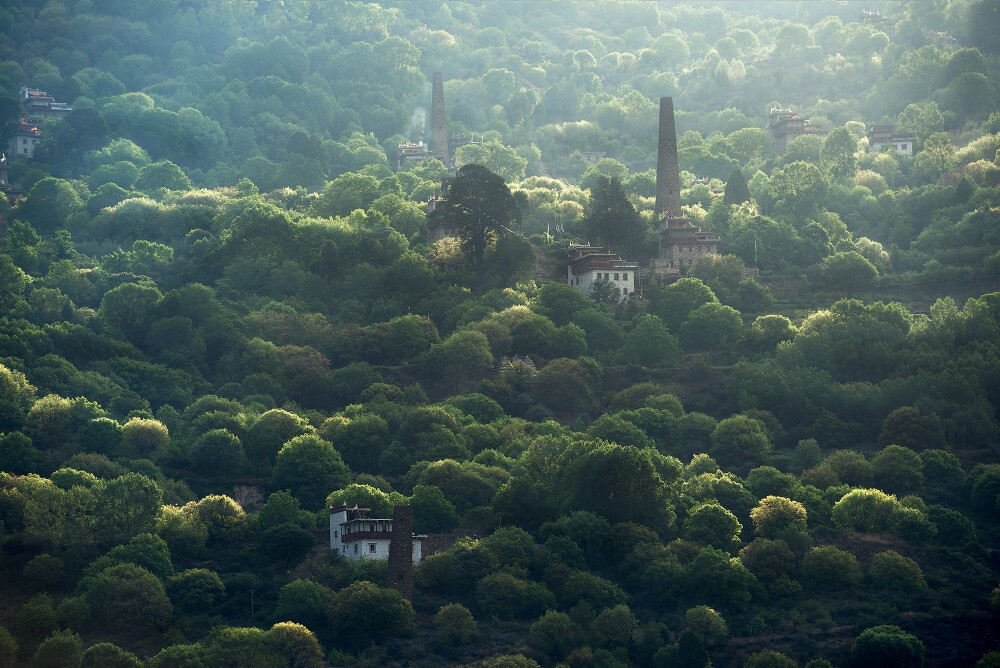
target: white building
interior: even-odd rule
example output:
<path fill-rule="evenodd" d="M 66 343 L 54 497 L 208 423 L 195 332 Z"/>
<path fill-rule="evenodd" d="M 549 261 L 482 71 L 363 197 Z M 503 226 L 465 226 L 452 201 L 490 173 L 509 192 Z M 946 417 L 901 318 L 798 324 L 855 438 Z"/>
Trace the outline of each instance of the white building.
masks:
<path fill-rule="evenodd" d="M 908 133 L 897 133 L 894 126 L 890 124 L 872 124 L 868 127 L 867 136 L 869 141 L 868 152 L 876 153 L 882 151 L 884 147 L 890 146 L 899 154 L 913 157 L 915 137 Z"/>
<path fill-rule="evenodd" d="M 42 140 L 42 132 L 37 126 L 22 119 L 19 123 L 14 134 L 9 141 L 8 148 L 9 153 L 33 159 L 36 147 Z"/>
<path fill-rule="evenodd" d="M 369 508 L 340 506 L 330 508 L 330 549 L 338 552 L 346 558 L 355 560 L 366 559 L 388 559 L 392 534 L 392 519 L 368 518 Z M 414 534 L 412 542 L 412 562 L 417 565 L 421 560 L 421 542 L 428 536 Z"/>
<path fill-rule="evenodd" d="M 567 283 L 589 296 L 596 282 L 603 281 L 610 283 L 624 299 L 636 291 L 638 263 L 624 260 L 618 255 L 605 252 L 603 248 L 586 245 L 573 245 L 569 246 L 567 260 Z"/>
<path fill-rule="evenodd" d="M 44 91 L 23 86 L 20 90 L 20 102 L 24 116 L 29 119 L 62 118 L 73 111 L 73 107 L 65 102 L 57 102 L 53 96 Z"/>

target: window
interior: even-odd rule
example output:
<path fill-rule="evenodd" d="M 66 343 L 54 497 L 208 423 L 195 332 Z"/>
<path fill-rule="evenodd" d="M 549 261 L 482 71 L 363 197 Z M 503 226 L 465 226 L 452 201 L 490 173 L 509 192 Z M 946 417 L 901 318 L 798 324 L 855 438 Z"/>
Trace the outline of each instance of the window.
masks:
<path fill-rule="evenodd" d="M 902 151 L 903 149 L 904 151 L 908 149 L 908 144 L 904 144 L 906 143 L 900 145 Z"/>
<path fill-rule="evenodd" d="M 369 552 L 374 554 L 377 550 L 377 544 L 373 543 L 369 543 Z"/>
<path fill-rule="evenodd" d="M 338 536 L 338 531 L 335 530 L 334 533 L 334 538 L 337 538 Z"/>
<path fill-rule="evenodd" d="M 353 550 L 355 554 L 358 554 L 358 545 L 356 542 L 353 547 Z"/>
<path fill-rule="evenodd" d="M 619 275 L 620 277 L 619 273 L 615 273 L 614 276 L 614 280 L 616 281 L 620 280 Z"/>
<path fill-rule="evenodd" d="M 623 295 L 627 295 L 628 293 L 628 289 L 623 287 L 622 289 L 622 293 Z"/>
<path fill-rule="evenodd" d="M 629 280 L 628 277 L 628 273 L 623 273 L 622 276 L 622 280 L 626 281 Z"/>
<path fill-rule="evenodd" d="M 347 547 L 345 544 L 343 547 L 343 553 L 346 554 L 347 552 Z"/>

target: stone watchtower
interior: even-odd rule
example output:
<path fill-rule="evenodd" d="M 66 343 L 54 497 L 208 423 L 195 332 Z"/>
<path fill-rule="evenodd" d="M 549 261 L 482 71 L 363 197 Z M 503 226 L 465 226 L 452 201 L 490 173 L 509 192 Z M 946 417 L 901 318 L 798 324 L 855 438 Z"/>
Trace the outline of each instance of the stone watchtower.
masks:
<path fill-rule="evenodd" d="M 681 213 L 679 166 L 673 102 L 671 97 L 662 97 L 660 101 L 658 139 L 655 211 L 659 227 L 659 256 L 653 263 L 654 272 L 662 278 L 680 274 L 685 271 L 700 257 L 717 253 L 720 240 L 714 234 L 703 232 Z"/>
<path fill-rule="evenodd" d="M 659 111 L 657 169 L 656 174 L 656 191 L 655 212 L 658 220 L 662 220 L 665 214 L 668 218 L 681 216 L 679 169 L 675 123 L 672 97 L 661 97 Z"/>
<path fill-rule="evenodd" d="M 443 80 L 441 72 L 434 72 L 432 82 L 432 131 L 430 152 L 433 156 L 438 158 L 447 165 L 449 164 L 449 146 L 445 112 Z"/>
<path fill-rule="evenodd" d="M 411 506 L 403 505 L 397 505 L 394 509 L 392 519 L 392 532 L 389 549 L 387 576 L 388 586 L 397 590 L 408 600 L 412 602 L 413 594 L 413 570 L 412 566 L 413 540 L 413 511 Z"/>

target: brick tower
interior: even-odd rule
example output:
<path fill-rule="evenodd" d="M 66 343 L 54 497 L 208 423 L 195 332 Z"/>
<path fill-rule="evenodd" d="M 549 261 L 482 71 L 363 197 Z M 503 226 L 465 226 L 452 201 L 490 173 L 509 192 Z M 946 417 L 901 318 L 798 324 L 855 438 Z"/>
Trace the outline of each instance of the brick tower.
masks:
<path fill-rule="evenodd" d="M 449 146 L 445 112 L 443 80 L 441 72 L 434 72 L 432 84 L 432 132 L 430 153 L 441 160 L 447 165 L 449 160 Z"/>
<path fill-rule="evenodd" d="M 413 592 L 413 577 L 412 570 L 413 548 L 413 511 L 411 506 L 397 504 L 394 508 L 392 519 L 392 533 L 390 541 L 387 576 L 388 586 L 397 590 L 408 600 L 412 602 Z"/>
<path fill-rule="evenodd" d="M 680 188 L 676 133 L 672 97 L 661 97 L 660 102 L 658 134 L 658 149 L 656 179 L 656 195 L 655 210 L 658 220 L 662 220 L 664 214 L 672 217 L 681 216 L 680 201 Z"/>

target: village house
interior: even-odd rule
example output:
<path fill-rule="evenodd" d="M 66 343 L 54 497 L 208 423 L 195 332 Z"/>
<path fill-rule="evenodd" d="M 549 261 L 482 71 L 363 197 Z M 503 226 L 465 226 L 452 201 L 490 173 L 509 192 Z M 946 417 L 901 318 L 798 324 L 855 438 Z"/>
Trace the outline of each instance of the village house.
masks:
<path fill-rule="evenodd" d="M 768 125 L 772 138 L 772 147 L 775 153 L 783 153 L 791 139 L 804 135 L 812 135 L 825 136 L 829 132 L 819 128 L 790 109 L 772 108 L 770 112 Z"/>
<path fill-rule="evenodd" d="M 21 119 L 16 127 L 14 135 L 9 141 L 8 148 L 9 152 L 23 157 L 34 158 L 36 148 L 42 140 L 43 134 L 40 128 L 35 124 Z"/>
<path fill-rule="evenodd" d="M 43 133 L 40 127 L 43 122 L 48 119 L 61 119 L 73 111 L 72 105 L 62 102 L 57 102 L 53 96 L 44 91 L 25 86 L 20 89 L 20 97 L 21 115 L 14 133 L 8 144 L 8 152 L 14 155 L 30 158 L 34 157 L 36 148 L 43 138 Z"/>
<path fill-rule="evenodd" d="M 339 553 L 345 558 L 354 560 L 369 559 L 389 559 L 391 542 L 393 535 L 393 520 L 385 518 L 369 518 L 370 508 L 351 507 L 344 506 L 330 507 L 330 549 Z M 419 564 L 422 558 L 421 543 L 428 536 L 412 534 L 412 563 Z"/>
<path fill-rule="evenodd" d="M 567 253 L 567 282 L 587 296 L 591 293 L 596 283 L 603 281 L 614 287 L 622 300 L 636 291 L 638 263 L 622 259 L 620 255 L 604 251 L 603 247 L 596 247 L 588 245 L 570 244 Z"/>
<path fill-rule="evenodd" d="M 20 102 L 22 114 L 25 118 L 34 120 L 51 118 L 60 119 L 71 113 L 74 107 L 64 102 L 57 102 L 53 96 L 44 91 L 25 86 L 20 89 Z"/>
<path fill-rule="evenodd" d="M 913 157 L 915 138 L 911 133 L 897 132 L 895 126 L 891 124 L 872 124 L 868 125 L 867 134 L 869 142 L 867 151 L 871 153 L 881 152 L 886 146 L 891 147 L 899 154 Z"/>

